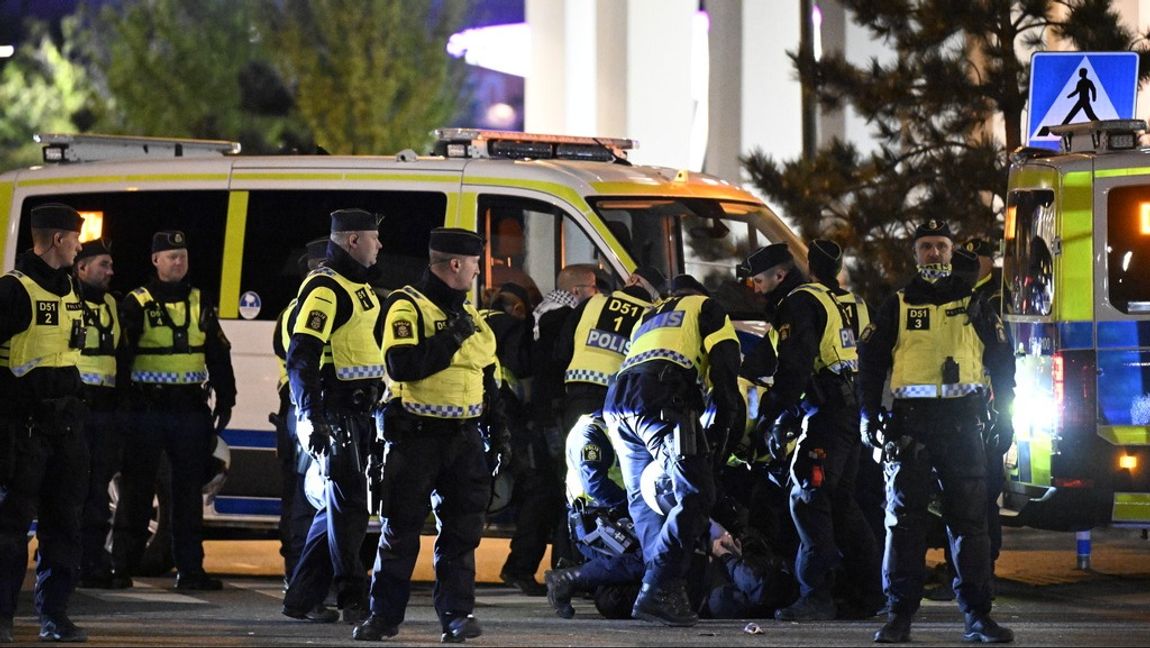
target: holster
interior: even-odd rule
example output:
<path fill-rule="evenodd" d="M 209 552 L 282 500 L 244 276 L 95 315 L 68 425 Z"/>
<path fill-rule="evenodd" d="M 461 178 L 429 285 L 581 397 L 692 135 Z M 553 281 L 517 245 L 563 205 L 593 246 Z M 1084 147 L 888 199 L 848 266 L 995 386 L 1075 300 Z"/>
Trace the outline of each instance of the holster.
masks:
<path fill-rule="evenodd" d="M 816 406 L 831 406 L 849 408 L 853 408 L 858 406 L 855 393 L 854 376 L 849 372 L 838 374 L 825 369 L 813 375 L 809 383 L 810 389 L 807 395 L 807 401 Z"/>
<path fill-rule="evenodd" d="M 84 421 L 87 415 L 87 409 L 81 398 L 74 396 L 67 396 L 58 398 L 47 398 L 39 400 L 30 417 L 31 428 L 40 433 L 50 436 L 59 435 L 82 430 Z"/>
<path fill-rule="evenodd" d="M 698 416 L 695 412 L 687 411 L 663 410 L 660 415 L 660 419 L 673 425 L 672 450 L 677 457 L 684 458 L 705 455 L 710 452 L 708 441 L 702 431 Z"/>

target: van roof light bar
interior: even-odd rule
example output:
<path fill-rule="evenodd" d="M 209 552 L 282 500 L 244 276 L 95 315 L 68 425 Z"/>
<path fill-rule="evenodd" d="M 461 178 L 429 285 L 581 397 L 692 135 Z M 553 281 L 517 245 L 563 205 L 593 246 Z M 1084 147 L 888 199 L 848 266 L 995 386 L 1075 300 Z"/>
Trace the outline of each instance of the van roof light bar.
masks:
<path fill-rule="evenodd" d="M 43 160 L 47 163 L 87 162 L 116 159 L 133 159 L 157 157 L 209 157 L 240 154 L 241 143 L 230 141 L 87 134 L 45 133 L 33 135 L 34 141 L 42 144 Z"/>
<path fill-rule="evenodd" d="M 1065 153 L 1104 153 L 1115 151 L 1131 150 L 1137 148 L 1139 143 L 1139 133 L 1147 131 L 1146 121 L 1138 119 L 1121 119 L 1119 120 L 1104 120 L 1055 126 L 1049 128 L 1050 133 L 1060 136 L 1060 152 Z"/>
<path fill-rule="evenodd" d="M 626 162 L 627 151 L 638 147 L 637 140 L 618 138 L 573 136 L 464 128 L 447 128 L 434 131 L 437 140 L 434 149 L 434 154 L 452 158 L 552 159 L 616 162 Z"/>

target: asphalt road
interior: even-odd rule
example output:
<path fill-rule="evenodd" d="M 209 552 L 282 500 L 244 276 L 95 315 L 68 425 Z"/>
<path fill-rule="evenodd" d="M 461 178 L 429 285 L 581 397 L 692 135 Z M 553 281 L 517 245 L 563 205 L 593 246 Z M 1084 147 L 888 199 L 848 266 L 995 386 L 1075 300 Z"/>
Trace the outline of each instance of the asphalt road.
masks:
<path fill-rule="evenodd" d="M 224 591 L 191 595 L 171 591 L 172 578 L 139 579 L 137 588 L 124 591 L 79 590 L 74 598 L 72 618 L 89 631 L 93 645 L 230 646 L 365 645 L 350 641 L 350 626 L 313 625 L 287 619 L 279 613 L 282 596 L 276 545 L 262 541 L 208 542 L 208 570 L 225 575 Z M 1075 570 L 1074 535 L 1009 528 L 997 583 L 996 618 L 1016 631 L 1017 645 L 1150 645 L 1150 544 L 1135 530 L 1110 529 L 1095 531 L 1092 571 Z M 571 621 L 556 618 L 544 598 L 528 598 L 507 587 L 485 584 L 479 590 L 476 614 L 484 624 L 485 636 L 468 642 L 477 645 L 551 646 L 664 645 L 721 646 L 778 645 L 834 646 L 868 644 L 879 620 L 803 625 L 756 619 L 765 633 L 753 635 L 744 632 L 748 620 L 705 620 L 692 629 L 672 629 L 636 621 L 610 621 L 599 618 L 590 602 L 575 602 L 579 614 Z M 962 617 L 953 603 L 925 602 L 912 632 L 916 643 L 938 645 L 960 642 Z M 431 606 L 429 584 L 418 585 L 400 635 L 388 643 L 403 645 L 439 644 L 439 628 Z M 16 622 L 18 641 L 35 641 L 35 619 L 31 614 L 31 595 L 25 590 Z M 489 576 L 497 557 L 485 556 L 480 576 Z M 932 552 L 927 562 L 937 562 L 940 552 Z"/>

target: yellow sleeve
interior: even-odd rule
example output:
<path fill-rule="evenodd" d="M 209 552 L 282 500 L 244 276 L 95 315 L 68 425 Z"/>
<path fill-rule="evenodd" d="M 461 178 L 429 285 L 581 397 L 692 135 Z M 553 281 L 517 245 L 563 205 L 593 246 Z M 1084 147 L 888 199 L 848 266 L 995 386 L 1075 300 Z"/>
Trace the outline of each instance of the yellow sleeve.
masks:
<path fill-rule="evenodd" d="M 723 326 L 717 331 L 707 336 L 703 342 L 704 349 L 708 352 L 718 343 L 727 340 L 732 340 L 738 343 L 738 338 L 735 330 L 729 318 L 725 316 Z"/>
<path fill-rule="evenodd" d="M 303 300 L 299 303 L 296 311 L 297 315 L 291 333 L 293 335 L 301 333 L 313 336 L 326 343 L 331 338 L 336 312 L 336 295 L 330 288 L 319 286 L 308 291 Z"/>
<path fill-rule="evenodd" d="M 399 298 L 395 300 L 389 308 L 385 322 L 384 329 L 383 348 L 388 349 L 394 346 L 414 345 L 419 343 L 420 333 L 417 328 L 419 320 L 419 314 L 414 303 L 408 299 Z"/>

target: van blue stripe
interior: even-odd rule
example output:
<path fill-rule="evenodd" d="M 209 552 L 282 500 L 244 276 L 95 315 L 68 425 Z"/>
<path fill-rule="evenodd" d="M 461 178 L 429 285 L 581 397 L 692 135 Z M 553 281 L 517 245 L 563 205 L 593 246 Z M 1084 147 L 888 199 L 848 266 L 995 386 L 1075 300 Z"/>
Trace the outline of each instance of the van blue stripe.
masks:
<path fill-rule="evenodd" d="M 1109 321 L 1097 323 L 1098 333 L 1098 348 L 1129 348 L 1150 347 L 1150 321 Z"/>
<path fill-rule="evenodd" d="M 1088 349 L 1093 347 L 1093 332 L 1092 321 L 1071 321 L 1058 323 L 1059 349 Z M 1101 339 L 1101 327 L 1100 327 L 1099 335 Z"/>
<path fill-rule="evenodd" d="M 213 503 L 216 513 L 224 515 L 260 515 L 279 516 L 281 511 L 281 500 L 274 498 L 257 498 L 222 496 L 218 496 Z"/>
<path fill-rule="evenodd" d="M 272 430 L 256 430 L 227 428 L 220 435 L 230 448 L 244 448 L 275 449 L 277 445 L 276 432 Z"/>

